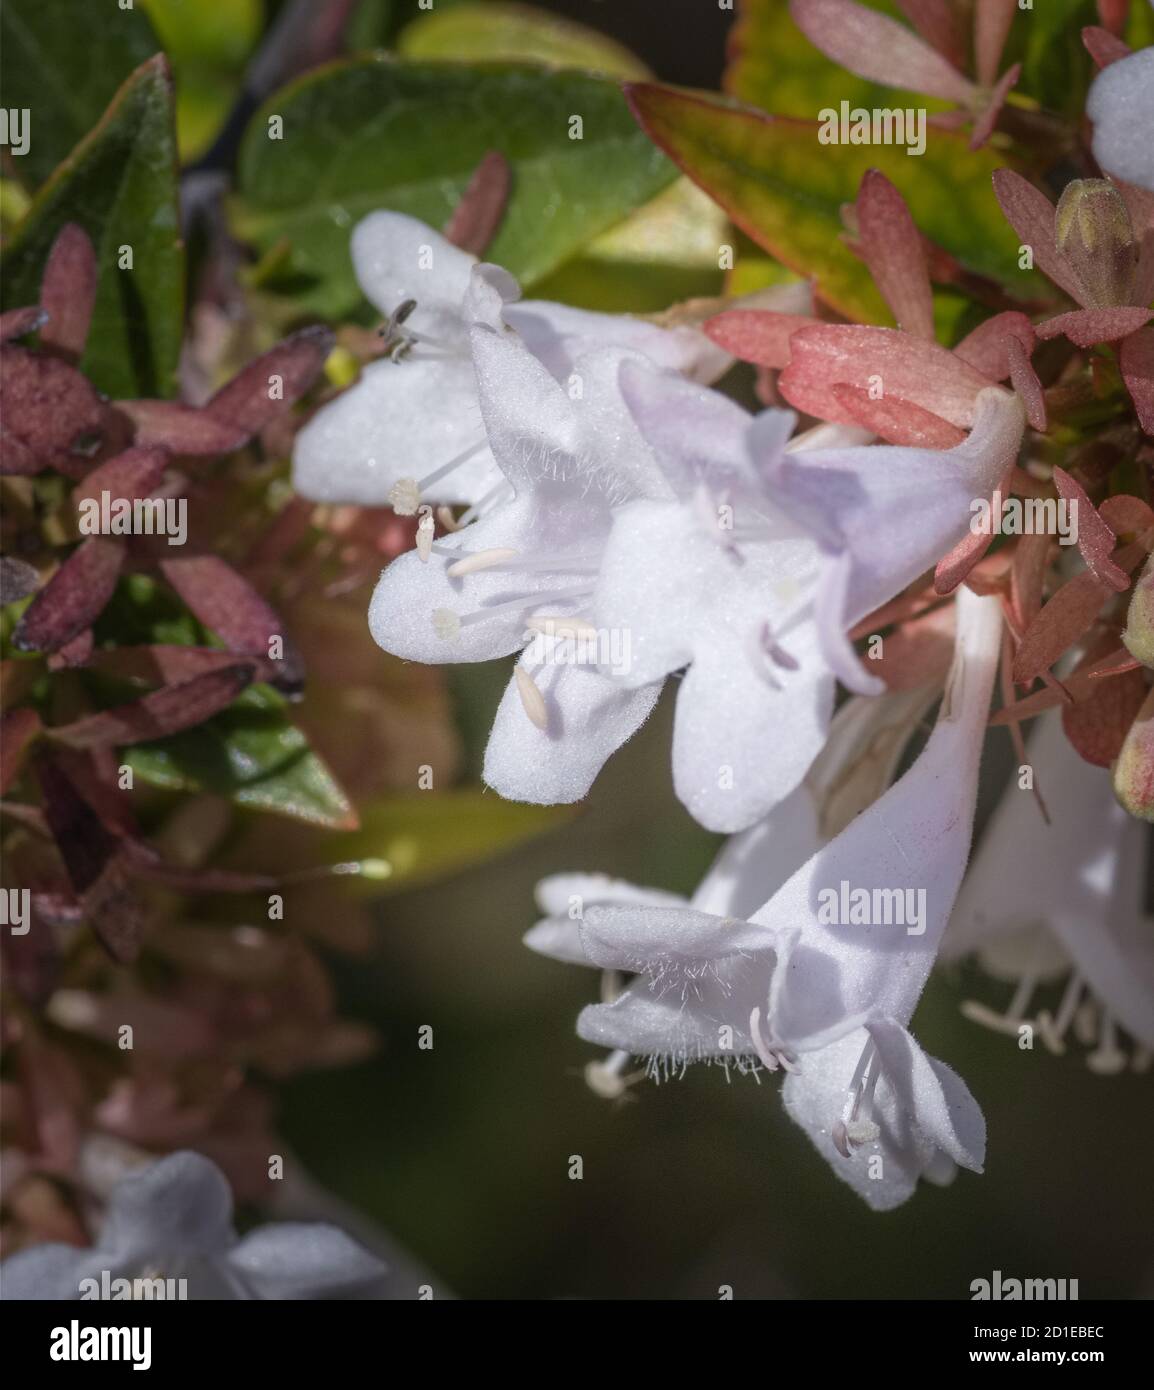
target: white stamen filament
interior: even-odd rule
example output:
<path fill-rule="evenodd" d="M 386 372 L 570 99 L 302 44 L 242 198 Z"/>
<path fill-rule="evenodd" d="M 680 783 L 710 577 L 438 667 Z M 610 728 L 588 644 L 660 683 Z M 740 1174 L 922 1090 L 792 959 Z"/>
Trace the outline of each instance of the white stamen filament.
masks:
<path fill-rule="evenodd" d="M 418 481 L 408 476 L 401 478 L 392 487 L 388 495 L 388 501 L 398 515 L 412 515 L 416 512 L 423 494 L 426 489 L 450 474 L 486 446 L 486 438 L 482 435 L 462 451 Z"/>
<path fill-rule="evenodd" d="M 574 598 L 588 597 L 593 591 L 589 586 L 575 586 L 571 588 L 524 595 L 465 614 L 459 614 L 450 609 L 440 608 L 433 611 L 432 620 L 437 634 L 447 641 L 458 635 L 461 628 L 507 612 L 520 611 L 535 607 L 544 600 L 563 600 Z"/>

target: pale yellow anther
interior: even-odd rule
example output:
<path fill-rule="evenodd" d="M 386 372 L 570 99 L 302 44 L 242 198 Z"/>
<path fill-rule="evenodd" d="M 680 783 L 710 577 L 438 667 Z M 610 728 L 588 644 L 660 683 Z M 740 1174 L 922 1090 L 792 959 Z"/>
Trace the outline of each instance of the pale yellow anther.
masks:
<path fill-rule="evenodd" d="M 449 577 L 456 578 L 501 565 L 516 556 L 517 550 L 506 548 L 492 548 L 465 556 L 449 565 L 447 571 Z"/>
<path fill-rule="evenodd" d="M 411 478 L 402 478 L 393 485 L 388 494 L 388 503 L 398 515 L 406 516 L 415 515 L 421 500 L 420 490 L 415 479 Z"/>
<path fill-rule="evenodd" d="M 531 722 L 542 731 L 548 730 L 548 712 L 542 692 L 528 673 L 522 666 L 518 665 L 514 667 L 515 683 L 524 709 Z"/>

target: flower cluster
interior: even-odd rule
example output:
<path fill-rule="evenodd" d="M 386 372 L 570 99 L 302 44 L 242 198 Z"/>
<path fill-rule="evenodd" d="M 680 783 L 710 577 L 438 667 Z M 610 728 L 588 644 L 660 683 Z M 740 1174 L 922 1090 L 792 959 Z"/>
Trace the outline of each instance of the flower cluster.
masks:
<path fill-rule="evenodd" d="M 984 1163 L 984 1118 L 963 1081 L 915 1042 L 909 1024 L 935 960 L 977 953 L 995 977 L 1018 982 L 1005 1015 L 973 1002 L 969 1016 L 1061 1052 L 1068 1034 L 1086 1039 L 1096 1072 L 1148 1067 L 1154 1039 L 1154 961 L 1141 884 L 1140 818 L 1154 815 L 1150 613 L 1154 514 L 1149 502 L 1154 224 L 1149 141 L 1139 138 L 1154 49 L 1130 55 L 1116 35 L 1092 29 L 1086 44 L 1104 70 L 1089 95 L 1095 169 L 1066 185 L 1057 207 L 1023 174 L 1003 169 L 994 182 L 1004 215 L 1056 290 L 1037 300 L 979 288 L 991 313 L 940 343 L 933 283 L 956 281 L 957 266 L 921 232 L 893 181 L 871 169 L 845 226 L 896 326 L 843 321 L 803 281 L 649 320 L 521 299 L 516 280 L 402 213 L 374 212 L 354 230 L 351 255 L 362 289 L 383 316 L 384 355 L 298 436 L 295 484 L 310 499 L 382 503 L 418 520 L 415 547 L 383 570 L 368 613 L 372 634 L 386 652 L 428 665 L 516 657 L 486 750 L 484 779 L 506 798 L 539 803 L 575 802 L 652 711 L 667 678 L 677 676 L 672 768 L 677 797 L 704 828 L 734 835 L 691 900 L 581 873 L 545 880 L 531 948 L 606 972 L 606 1000 L 580 1015 L 579 1035 L 612 1051 L 588 1073 L 598 1090 L 618 1095 L 636 1055 L 659 1077 L 701 1060 L 741 1072 L 784 1071 L 784 1105 L 838 1174 L 877 1209 L 904 1202 L 921 1176 L 938 1182 Z M 838 62 L 880 81 L 900 59 L 911 87 L 958 104 L 942 122 L 973 121 L 975 148 L 1013 123 L 1016 65 L 997 77 L 1010 11 L 980 3 L 971 80 L 953 6 L 905 6 L 923 37 L 845 0 L 793 0 L 798 26 Z M 1009 728 L 1020 768 L 969 869 L 980 766 L 989 723 Z M 736 358 L 757 365 L 764 408 L 754 414 L 714 385 Z M 1064 507 L 1076 521 L 1060 538 L 1053 525 L 974 527 L 974 514 L 1054 516 Z M 1034 1007 L 1037 989 L 1064 975 L 1069 982 L 1054 1009 Z M 911 763 L 919 723 L 937 704 L 936 724 Z M 1020 725 L 1040 715 L 1039 733 L 1025 744 Z"/>

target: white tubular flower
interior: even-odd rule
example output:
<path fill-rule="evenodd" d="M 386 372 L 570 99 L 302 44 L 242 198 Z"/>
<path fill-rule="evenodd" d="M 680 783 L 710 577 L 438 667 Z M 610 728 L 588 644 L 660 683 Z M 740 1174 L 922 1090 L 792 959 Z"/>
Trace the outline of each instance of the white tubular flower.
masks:
<path fill-rule="evenodd" d="M 794 935 L 769 931 L 755 922 L 756 909 L 818 845 L 815 818 L 808 792 L 800 788 L 760 825 L 729 841 L 691 899 L 594 875 L 557 875 L 539 884 L 538 902 L 549 915 L 525 936 L 527 946 L 553 958 L 637 975 L 610 1003 L 585 1008 L 577 1024 L 583 1039 L 616 1049 L 598 1076 L 612 1075 L 632 1055 L 647 1057 L 649 1073 L 658 1078 L 678 1075 L 692 1062 L 707 1061 L 746 1071 L 761 1063 L 775 1070 L 780 1060 L 766 1044 L 765 1013 L 773 969 Z"/>
<path fill-rule="evenodd" d="M 999 603 L 961 590 L 955 658 L 935 730 L 921 755 L 905 775 L 797 872 L 754 919 L 777 933 L 798 929 L 797 940 L 771 983 L 769 1028 L 772 1047 L 792 1063 L 783 1091 L 786 1108 L 837 1173 L 875 1209 L 890 1209 L 909 1198 L 920 1176 L 947 1181 L 957 1164 L 981 1172 L 986 1130 L 981 1112 L 960 1077 L 921 1050 L 907 1028 L 936 955 L 969 855 L 981 751 L 1002 632 Z"/>
<path fill-rule="evenodd" d="M 470 349 L 470 318 L 466 301 L 475 259 L 421 221 L 400 213 L 380 211 L 365 217 L 352 232 L 351 254 L 357 279 L 367 298 L 386 319 L 387 356 L 365 368 L 358 382 L 317 413 L 297 437 L 292 461 L 295 490 L 315 501 L 381 505 L 391 502 L 409 513 L 421 502 L 479 504 L 503 479 L 485 436 Z M 503 324 L 517 331 L 528 348 L 559 382 L 569 379 L 578 358 L 596 347 L 617 347 L 641 352 L 656 364 L 711 381 L 733 360 L 694 327 L 665 328 L 632 316 L 598 313 L 544 301 L 513 302 L 520 293 L 514 278 L 493 268 L 504 280 Z M 805 309 L 805 287 L 789 287 L 777 307 Z"/>
<path fill-rule="evenodd" d="M 1025 1028 L 1054 1053 L 1063 1053 L 1072 1037 L 1086 1046 L 1088 1067 L 1101 1074 L 1148 1069 L 1154 1049 L 1154 925 L 1145 913 L 1146 825 L 1127 814 L 1114 797 L 1109 772 L 1084 761 L 1064 735 L 1060 709 L 1042 715 L 1027 752 L 1050 817 L 1046 824 L 1031 792 L 1010 784 L 990 821 L 963 885 L 945 940 L 943 958 L 974 955 L 989 975 L 1015 985 L 1004 1015 L 974 1001 L 963 1006 L 966 1016 L 1020 1039 Z M 1039 988 L 1066 980 L 1055 1009 L 1037 1009 L 1033 1002 Z M 1138 1045 L 1128 1052 L 1117 1035 L 1123 1029 Z"/>
<path fill-rule="evenodd" d="M 687 808 L 706 828 L 732 832 L 751 826 L 797 786 L 824 744 L 833 704 L 835 676 L 860 693 L 880 694 L 882 683 L 863 672 L 846 634 L 849 627 L 930 568 L 967 532 L 974 499 L 990 493 L 1016 455 L 1025 423 L 1018 399 L 996 388 L 982 394 L 972 434 L 950 451 L 860 444 L 861 431 L 825 430 L 787 445 L 795 419 L 793 412 L 768 410 L 753 418 L 718 394 L 666 374 L 642 373 L 628 364 L 622 368 L 623 391 L 640 428 L 670 480 L 675 496 L 637 500 L 616 511 L 592 605 L 598 627 L 630 633 L 632 661 L 622 683 L 641 688 L 687 666 L 679 687 L 673 749 L 674 786 Z"/>
<path fill-rule="evenodd" d="M 1093 153 L 1101 168 L 1116 178 L 1154 193 L 1154 146 L 1150 138 L 1154 125 L 1154 47 L 1148 47 L 1110 64 L 1095 78 L 1088 95 L 1086 113 L 1094 125 Z"/>
<path fill-rule="evenodd" d="M 111 1296 L 101 1292 L 115 1281 L 185 1280 L 187 1298 L 223 1300 L 298 1300 L 366 1298 L 379 1297 L 387 1267 L 338 1228 L 325 1224 L 279 1223 L 261 1227 L 239 1240 L 234 1229 L 232 1198 L 226 1180 L 216 1165 L 197 1153 L 183 1151 L 168 1156 L 121 1179 L 112 1193 L 98 1244 L 88 1250 L 60 1244 L 40 1245 L 12 1256 L 2 1265 L 3 1295 L 10 1300 L 73 1300 Z M 147 1292 L 126 1295 L 117 1289 L 116 1296 L 149 1297 Z"/>
<path fill-rule="evenodd" d="M 504 280 L 489 267 L 478 267 L 470 290 L 471 338 L 481 407 L 489 440 L 507 482 L 507 496 L 473 524 L 394 561 L 382 574 L 368 615 L 373 636 L 383 648 L 404 658 L 430 663 L 489 660 L 526 648 L 496 717 L 484 767 L 485 780 L 508 798 L 537 803 L 571 802 L 584 796 L 606 758 L 640 726 L 656 700 L 657 686 L 630 690 L 604 675 L 589 606 L 614 508 L 633 498 L 669 496 L 669 487 L 621 399 L 618 377 L 623 361 L 646 361 L 621 349 L 602 349 L 578 359 L 574 370 L 581 389 L 570 394 L 501 322 Z"/>
<path fill-rule="evenodd" d="M 969 531 L 975 500 L 989 497 L 1020 450 L 1026 419 L 1019 397 L 992 386 L 978 393 L 972 430 L 964 442 L 949 450 L 880 445 L 851 448 L 810 448 L 786 453 L 768 472 L 769 492 L 778 506 L 810 529 L 827 551 L 816 606 L 821 645 L 832 668 L 845 686 L 862 694 L 880 694 L 884 686 L 864 671 L 845 635 L 853 626 L 937 563 Z"/>

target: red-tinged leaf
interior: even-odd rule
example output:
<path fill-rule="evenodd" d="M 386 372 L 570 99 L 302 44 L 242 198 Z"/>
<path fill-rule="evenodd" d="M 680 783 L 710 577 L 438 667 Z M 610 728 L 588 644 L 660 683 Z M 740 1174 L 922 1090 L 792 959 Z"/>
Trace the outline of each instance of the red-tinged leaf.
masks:
<path fill-rule="evenodd" d="M 45 819 L 58 848 L 71 884 L 77 893 L 82 895 L 95 884 L 117 851 L 118 839 L 103 826 L 98 816 L 81 796 L 57 760 L 43 756 L 37 761 L 37 775 L 41 786 Z"/>
<path fill-rule="evenodd" d="M 1120 353 L 1120 369 L 1136 410 L 1141 427 L 1146 434 L 1154 437 L 1154 329 L 1144 328 L 1127 336 L 1122 343 Z"/>
<path fill-rule="evenodd" d="M 213 868 L 184 868 L 165 863 L 152 847 L 138 840 L 127 840 L 124 846 L 125 857 L 135 874 L 181 892 L 244 894 L 267 891 L 276 887 L 281 880 L 272 875 Z"/>
<path fill-rule="evenodd" d="M 30 472 L 48 466 L 77 475 L 86 470 L 86 460 L 98 443 L 106 425 L 107 407 L 85 376 L 62 359 L 8 344 L 0 348 L 0 376 L 2 380 L 4 427 L 0 472 Z"/>
<path fill-rule="evenodd" d="M 42 326 L 46 318 L 44 311 L 36 305 L 9 310 L 0 315 L 0 342 L 7 342 L 30 334 Z"/>
<path fill-rule="evenodd" d="M 13 634 L 13 644 L 21 651 L 56 651 L 92 624 L 104 608 L 114 591 L 124 559 L 124 549 L 118 541 L 103 536 L 90 536 L 76 548 L 32 601 Z"/>
<path fill-rule="evenodd" d="M 880 171 L 870 170 L 863 178 L 856 205 L 860 248 L 875 283 L 890 307 L 898 327 L 917 337 L 934 341 L 933 302 L 922 238 L 899 191 Z"/>
<path fill-rule="evenodd" d="M 995 194 L 1006 218 L 1017 233 L 1022 244 L 1032 249 L 1034 262 L 1043 273 L 1078 303 L 1084 303 L 1084 292 L 1077 277 L 1057 248 L 1055 228 L 1055 209 L 1046 196 L 1020 175 L 1009 169 L 1000 169 L 993 177 Z"/>
<path fill-rule="evenodd" d="M 1089 680 L 1108 679 L 1132 670 L 1140 669 L 1142 663 L 1132 656 L 1123 646 L 1094 662 L 1087 668 L 1085 674 Z"/>
<path fill-rule="evenodd" d="M 42 726 L 39 714 L 31 707 L 22 707 L 7 712 L 0 716 L 0 795 L 4 795 L 19 775 L 28 749 L 41 731 Z"/>
<path fill-rule="evenodd" d="M 82 667 L 86 665 L 94 649 L 94 635 L 91 628 L 86 628 L 48 656 L 48 669 L 54 671 Z"/>
<path fill-rule="evenodd" d="M 1017 684 L 1028 684 L 1049 670 L 1064 652 L 1083 636 L 1097 618 L 1105 601 L 1113 591 L 1088 570 L 1076 575 L 1061 587 L 1044 606 L 1023 633 L 1015 658 L 1013 674 Z"/>
<path fill-rule="evenodd" d="M 1117 535 L 1134 533 L 1142 534 L 1154 527 L 1154 510 L 1143 500 L 1127 494 L 1117 494 L 1104 500 L 1099 509 L 1103 521 Z"/>
<path fill-rule="evenodd" d="M 943 596 L 949 595 L 968 578 L 972 571 L 988 550 L 993 540 L 992 530 L 968 533 L 938 564 L 935 569 L 934 585 L 937 593 Z"/>
<path fill-rule="evenodd" d="M 303 658 L 286 633 L 284 624 L 275 611 L 250 584 L 224 561 L 217 556 L 195 556 L 159 562 L 164 576 L 202 623 L 221 638 L 230 651 L 259 657 L 264 663 L 273 660 L 277 676 L 270 682 L 287 693 L 299 691 L 303 685 L 305 672 Z M 280 656 L 271 655 L 279 646 Z"/>
<path fill-rule="evenodd" d="M 739 359 L 766 367 L 783 368 L 790 362 L 790 336 L 801 329 L 818 325 L 820 321 L 810 316 L 780 313 L 774 311 L 733 309 L 725 311 L 706 321 L 704 331 L 710 339 Z"/>
<path fill-rule="evenodd" d="M 882 655 L 877 672 L 890 691 L 912 690 L 920 686 L 943 683 L 953 658 L 956 617 L 954 606 L 946 603 L 900 626 L 884 639 Z"/>
<path fill-rule="evenodd" d="M 1144 674 L 1139 670 L 1131 670 L 1109 680 L 1095 682 L 1087 699 L 1065 707 L 1062 713 L 1063 728 L 1070 742 L 1084 760 L 1098 766 L 1109 767 L 1120 754 L 1127 735 L 1145 700 L 1147 687 Z"/>
<path fill-rule="evenodd" d="M 1047 429 L 1047 413 L 1043 388 L 1026 351 L 1018 339 L 1011 337 L 1006 344 L 1011 383 L 1024 404 L 1028 422 L 1036 431 L 1043 432 Z"/>
<path fill-rule="evenodd" d="M 219 648 L 156 644 L 152 645 L 101 649 L 93 654 L 87 665 L 89 669 L 121 679 L 152 686 L 172 685 L 212 671 L 216 671 L 237 665 L 237 653 Z M 245 661 L 254 667 L 254 678 L 271 680 L 276 674 L 273 663 L 254 655 L 246 654 Z"/>
<path fill-rule="evenodd" d="M 1104 27 L 1088 26 L 1083 28 L 1081 36 L 1085 47 L 1100 70 L 1130 55 L 1132 51 L 1127 43 Z"/>
<path fill-rule="evenodd" d="M 0 556 L 0 606 L 5 606 L 18 601 L 35 592 L 40 584 L 39 574 L 35 567 L 18 557 Z"/>
<path fill-rule="evenodd" d="M 1129 577 L 1111 559 L 1118 538 L 1101 516 L 1080 484 L 1061 467 L 1055 466 L 1053 475 L 1055 484 L 1061 498 L 1065 499 L 1075 514 L 1079 549 L 1088 567 L 1103 583 L 1120 592 L 1130 587 Z"/>
<path fill-rule="evenodd" d="M 1133 816 L 1154 822 L 1154 690 L 1150 690 L 1125 739 L 1114 769 L 1114 790 L 1119 801 Z"/>
<path fill-rule="evenodd" d="M 901 594 L 864 618 L 851 629 L 848 635 L 852 642 L 872 634 L 878 633 L 888 627 L 904 623 L 936 606 L 940 598 L 929 588 Z"/>
<path fill-rule="evenodd" d="M 166 686 L 136 701 L 105 710 L 48 731 L 50 738 L 74 748 L 96 748 L 134 744 L 162 738 L 200 724 L 229 705 L 252 680 L 254 668 L 247 664 L 235 664 L 216 671 L 211 671 L 174 685 Z"/>
<path fill-rule="evenodd" d="M 507 206 L 511 189 L 512 168 L 501 151 L 491 150 L 480 161 L 444 230 L 445 238 L 459 248 L 477 257 L 482 257 L 497 233 Z"/>
<path fill-rule="evenodd" d="M 989 139 L 994 130 L 1009 93 L 1016 85 L 1021 73 L 1021 65 L 1016 63 L 1004 73 L 992 90 L 984 108 L 974 123 L 970 143 L 970 149 L 975 151 L 983 147 Z"/>
<path fill-rule="evenodd" d="M 1048 534 L 1040 532 L 1028 534 L 1020 538 L 1014 547 L 1010 578 L 1011 607 L 1018 633 L 1024 632 L 1036 618 L 1042 607 L 1042 596 L 1053 540 Z"/>
<path fill-rule="evenodd" d="M 794 21 L 813 44 L 840 66 L 870 80 L 967 105 L 975 94 L 972 84 L 940 54 L 899 23 L 878 12 L 864 8 L 850 0 L 791 0 L 790 11 Z"/>
<path fill-rule="evenodd" d="M 100 501 L 102 493 L 107 492 L 111 500 L 125 499 L 130 501 L 149 497 L 160 484 L 169 456 L 164 449 L 154 446 L 138 447 L 127 449 L 104 462 L 87 474 L 73 490 L 73 501 L 78 507 L 86 498 Z"/>
<path fill-rule="evenodd" d="M 1154 310 L 1126 306 L 1106 309 L 1081 309 L 1057 316 L 1036 325 L 1038 339 L 1047 340 L 1063 335 L 1082 349 L 1126 338 L 1140 329 L 1154 316 Z"/>
<path fill-rule="evenodd" d="M 968 45 L 958 15 L 952 6 L 951 0 L 897 0 L 898 6 L 924 40 L 944 56 L 953 67 L 962 70 L 966 64 Z"/>
<path fill-rule="evenodd" d="M 934 591 L 943 596 L 947 596 L 963 583 L 987 552 L 994 539 L 994 527 L 970 531 L 935 567 Z M 1013 471 L 1011 467 L 991 497 L 991 515 L 1000 515 L 1004 497 L 1009 492 Z"/>
<path fill-rule="evenodd" d="M 856 422 L 892 444 L 935 449 L 949 449 L 961 443 L 967 438 L 965 431 L 917 405 L 888 394 L 880 399 L 871 399 L 868 391 L 839 383 L 831 389 L 839 404 Z"/>
<path fill-rule="evenodd" d="M 1013 659 L 1013 639 L 1008 622 L 1003 625 L 999 670 L 999 690 L 1004 706 L 1009 706 L 1013 699 L 1012 665 Z M 1019 722 L 1010 718 L 1007 722 L 1017 763 L 1020 767 L 1028 762 L 1025 743 Z M 1035 780 L 1033 791 L 1044 818 L 1050 821 L 1038 787 Z"/>
<path fill-rule="evenodd" d="M 987 88 L 994 83 L 1000 63 L 1001 57 L 1014 15 L 1018 12 L 1018 0 L 977 0 L 974 15 L 974 38 L 975 66 L 978 82 Z"/>
<path fill-rule="evenodd" d="M 197 456 L 230 453 L 242 447 L 250 435 L 247 430 L 217 418 L 203 409 L 197 409 L 169 401 L 147 399 L 116 402 L 116 409 L 126 415 L 134 423 L 136 444 L 162 446 L 175 454 Z"/>
<path fill-rule="evenodd" d="M 335 340 L 333 333 L 322 326 L 311 326 L 297 332 L 251 363 L 211 398 L 204 410 L 216 421 L 242 431 L 248 436 L 255 434 L 277 415 L 286 410 L 309 389 L 319 376 Z"/>
<path fill-rule="evenodd" d="M 103 873 L 82 896 L 85 918 L 112 959 L 121 964 L 131 964 L 138 956 L 152 916 L 136 885 L 132 882 L 122 850 L 115 855 Z"/>
<path fill-rule="evenodd" d="M 1092 667 L 1078 671 L 1059 683 L 1055 682 L 1046 688 L 1032 693 L 1015 702 L 1009 702 L 991 717 L 990 724 L 997 726 L 1026 721 L 1056 707 L 1071 707 L 1080 705 L 1091 699 L 1096 689 L 1104 683 L 1138 667 L 1118 664 L 1117 669 L 1098 670 L 1105 663 L 1097 662 Z M 1118 658 L 1112 654 L 1104 660 L 1114 663 Z"/>
<path fill-rule="evenodd" d="M 46 262 L 41 283 L 40 304 L 48 317 L 40 336 L 41 346 L 57 353 L 70 361 L 78 360 L 85 346 L 97 291 L 98 269 L 96 253 L 86 232 L 76 223 L 68 223 L 63 226 L 54 241 Z"/>
<path fill-rule="evenodd" d="M 1029 319 L 1019 311 L 1005 311 L 986 320 L 959 342 L 953 349 L 955 355 L 984 376 L 995 382 L 1005 381 L 1011 374 L 1009 343 L 1016 340 L 1028 355 L 1033 352 L 1035 335 Z"/>
<path fill-rule="evenodd" d="M 80 749 L 61 747 L 55 756 L 56 763 L 63 769 L 76 791 L 96 815 L 106 830 L 120 838 L 136 836 L 138 829 L 131 798 L 119 785 L 120 765 L 112 747 Z"/>
<path fill-rule="evenodd" d="M 1008 307 L 1001 284 L 1020 274 L 1004 240 L 999 245 L 997 207 L 983 194 L 997 162 L 991 152 L 968 153 L 964 136 L 935 132 L 923 158 L 910 160 L 902 146 L 840 144 L 835 152 L 822 141 L 834 135 L 828 121 L 776 117 L 717 98 L 652 84 L 631 83 L 624 90 L 645 132 L 755 241 L 781 263 L 813 282 L 817 297 L 847 317 L 866 323 L 884 323 L 888 310 L 861 261 L 844 239 L 843 207 L 855 197 L 862 177 L 870 167 L 880 168 L 906 195 L 917 223 L 927 236 L 967 262 L 965 270 L 948 256 L 931 256 L 931 276 L 940 267 L 984 303 L 993 294 L 997 308 Z"/>
<path fill-rule="evenodd" d="M 946 349 L 892 329 L 855 325 L 825 325 L 801 330 L 791 338 L 791 361 L 778 380 L 781 394 L 796 408 L 830 422 L 857 423 L 839 402 L 832 388 L 841 383 L 869 391 L 880 377 L 885 395 L 894 395 L 963 428 L 972 425 L 977 392 L 993 384 Z"/>

